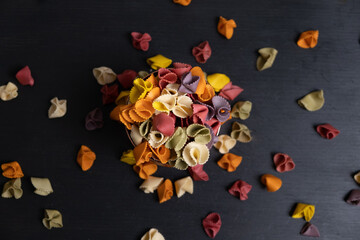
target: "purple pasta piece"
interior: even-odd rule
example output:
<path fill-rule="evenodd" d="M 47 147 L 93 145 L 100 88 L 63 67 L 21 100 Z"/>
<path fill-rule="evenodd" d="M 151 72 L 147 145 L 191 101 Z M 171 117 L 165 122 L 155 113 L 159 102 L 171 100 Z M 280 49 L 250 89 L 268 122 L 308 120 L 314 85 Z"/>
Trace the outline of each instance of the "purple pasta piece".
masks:
<path fill-rule="evenodd" d="M 212 103 L 214 107 L 215 111 L 215 115 L 217 119 L 221 122 L 224 122 L 229 119 L 230 115 L 231 107 L 229 103 L 225 98 L 218 96 L 214 96 L 212 99 Z"/>
<path fill-rule="evenodd" d="M 191 72 L 188 72 L 183 75 L 181 80 L 181 84 L 178 90 L 179 92 L 188 93 L 190 94 L 195 93 L 196 90 L 199 82 L 200 81 L 200 77 L 198 76 L 192 76 Z"/>
<path fill-rule="evenodd" d="M 206 106 L 208 108 L 208 112 L 207 116 L 205 120 L 208 121 L 214 117 L 215 115 L 215 109 L 210 105 L 204 103 L 197 100 L 197 101 L 194 103 L 199 104 Z"/>
<path fill-rule="evenodd" d="M 207 148 L 210 150 L 212 148 L 213 144 L 217 142 L 218 138 L 214 133 L 213 129 L 207 124 L 203 124 L 210 130 L 211 138 L 210 142 L 206 144 Z"/>
<path fill-rule="evenodd" d="M 101 109 L 97 108 L 95 108 L 95 109 L 88 113 L 85 119 L 85 128 L 90 131 L 103 127 L 103 114 Z"/>

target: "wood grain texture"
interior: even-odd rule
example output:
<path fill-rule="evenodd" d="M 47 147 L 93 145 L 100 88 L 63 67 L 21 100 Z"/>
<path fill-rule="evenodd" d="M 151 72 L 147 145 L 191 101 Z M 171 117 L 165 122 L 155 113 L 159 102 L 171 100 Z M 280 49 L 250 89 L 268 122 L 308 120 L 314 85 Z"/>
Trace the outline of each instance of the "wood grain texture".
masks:
<path fill-rule="evenodd" d="M 323 240 L 344 240 L 359 239 L 359 208 L 348 205 L 342 200 L 349 190 L 358 188 L 351 175 L 360 168 L 358 156 L 360 147 L 360 84 L 359 51 L 360 2 L 355 0 L 307 0 L 249 1 L 227 0 L 194 0 L 188 8 L 176 5 L 170 0 L 141 1 L 91 0 L 64 1 L 44 0 L 0 1 L 0 85 L 10 81 L 17 82 L 13 75 L 24 65 L 30 65 L 35 81 L 34 87 L 20 86 L 18 99 L 0 104 L 0 130 L 1 142 L 0 163 L 16 160 L 20 163 L 26 176 L 23 180 L 24 195 L 20 200 L 0 199 L 0 239 L 138 239 L 151 227 L 156 227 L 168 239 L 208 239 L 201 226 L 201 220 L 210 212 L 215 211 L 221 214 L 223 225 L 216 239 L 234 240 L 238 239 L 267 240 L 305 239 L 298 234 L 306 221 L 290 218 L 290 212 L 297 201 L 316 205 L 316 213 L 312 221 L 319 229 Z M 232 152 L 243 156 L 244 160 L 236 172 L 228 173 L 215 165 L 221 154 L 213 149 L 211 159 L 205 168 L 210 177 L 210 182 L 195 182 L 195 193 L 158 205 L 156 195 L 146 195 L 137 189 L 141 181 L 128 166 L 119 161 L 122 152 L 130 148 L 123 127 L 107 118 L 112 106 L 103 107 L 106 118 L 104 128 L 93 132 L 85 131 L 84 118 L 89 111 L 102 105 L 100 87 L 92 75 L 92 67 L 108 66 L 118 73 L 126 69 L 149 70 L 144 59 L 159 53 L 178 61 L 196 65 L 190 48 L 207 39 L 213 50 L 213 55 L 203 67 L 207 73 L 225 72 L 232 81 L 246 90 L 236 99 L 253 101 L 253 113 L 244 123 L 253 131 L 254 141 L 247 144 L 238 144 Z M 314 89 L 324 89 L 326 102 L 321 111 L 310 113 L 297 106 L 296 100 Z M 256 71 L 257 48 L 273 47 L 280 51 L 272 68 L 261 72 Z M 92 169 L 84 174 L 76 163 L 76 154 L 82 143 L 96 152 L 97 158 Z M 58 209 L 63 214 L 64 228 L 49 231 L 41 225 L 44 208 Z M 315 49 L 304 50 L 296 47 L 296 40 L 300 32 L 316 28 L 320 31 L 319 44 Z M 296 164 L 294 172 L 276 174 L 272 161 L 272 153 L 284 152 L 290 155 Z M 254 185 L 247 201 L 241 202 L 226 192 L 227 188 L 238 178 Z M 132 48 L 129 35 L 131 31 L 149 32 L 153 39 L 148 52 L 143 53 Z M 47 197 L 34 195 L 29 176 L 49 177 L 55 192 Z M 235 19 L 238 26 L 232 39 L 228 41 L 216 32 L 217 16 Z M 68 100 L 68 112 L 64 118 L 48 120 L 47 111 L 54 96 Z M 259 180 L 263 172 L 280 176 L 284 183 L 282 189 L 275 193 L 267 193 Z M 314 125 L 330 123 L 342 132 L 339 136 L 330 141 L 320 138 L 314 130 Z M 156 174 L 176 180 L 187 173 L 163 168 Z M 227 134 L 231 123 L 221 130 Z M 0 186 L 6 182 L 6 178 L 0 178 Z"/>

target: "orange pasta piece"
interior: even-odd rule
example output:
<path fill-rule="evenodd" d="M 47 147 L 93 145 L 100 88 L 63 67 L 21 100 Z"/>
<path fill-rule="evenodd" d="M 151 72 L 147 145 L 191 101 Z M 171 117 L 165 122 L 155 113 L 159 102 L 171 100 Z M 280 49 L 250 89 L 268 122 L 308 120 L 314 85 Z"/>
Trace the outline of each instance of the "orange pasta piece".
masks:
<path fill-rule="evenodd" d="M 152 153 L 149 148 L 148 142 L 146 141 L 143 142 L 136 146 L 133 150 L 134 157 L 136 162 L 136 165 L 138 165 L 142 164 L 146 162 L 149 162 L 151 157 L 152 157 Z"/>
<path fill-rule="evenodd" d="M 227 153 L 217 162 L 218 166 L 228 171 L 229 172 L 234 172 L 241 163 L 242 161 L 242 157 L 231 153 Z"/>
<path fill-rule="evenodd" d="M 160 161 L 161 163 L 165 164 L 167 163 L 169 159 L 171 154 L 170 149 L 167 148 L 163 145 L 157 148 L 152 148 L 149 144 L 149 146 L 151 150 L 156 156 Z"/>
<path fill-rule="evenodd" d="M 133 169 L 137 174 L 138 172 L 139 177 L 143 179 L 147 179 L 153 174 L 157 171 L 157 165 L 151 162 L 146 162 L 139 165 L 133 165 Z"/>
<path fill-rule="evenodd" d="M 166 201 L 170 200 L 173 195 L 173 185 L 171 181 L 172 180 L 167 179 L 158 187 L 157 191 L 159 200 L 159 203 L 162 203 Z"/>
<path fill-rule="evenodd" d="M 173 2 L 179 4 L 183 6 L 188 6 L 191 2 L 193 0 L 173 0 Z"/>
<path fill-rule="evenodd" d="M 302 48 L 306 49 L 310 48 L 314 48 L 317 44 L 319 35 L 319 31 L 317 30 L 313 30 L 311 31 L 306 31 L 301 34 L 297 42 L 297 45 Z"/>
<path fill-rule="evenodd" d="M 195 92 L 196 94 L 200 95 L 204 93 L 206 86 L 206 82 L 204 73 L 200 67 L 196 66 L 197 67 L 193 67 L 190 71 L 193 77 L 194 76 L 199 76 L 200 78 L 197 88 Z"/>
<path fill-rule="evenodd" d="M 146 80 L 146 82 L 151 82 L 154 88 L 160 86 L 158 85 L 158 81 L 157 78 L 153 75 L 155 74 L 151 74 Z"/>
<path fill-rule="evenodd" d="M 116 106 L 111 112 L 110 115 L 110 119 L 114 120 L 115 121 L 120 121 L 120 117 L 119 116 L 121 108 L 122 105 L 120 105 Z"/>
<path fill-rule="evenodd" d="M 153 102 L 153 100 L 160 96 L 161 92 L 159 87 L 155 87 L 151 90 L 150 90 L 145 98 L 145 100 L 147 100 Z"/>
<path fill-rule="evenodd" d="M 79 164 L 83 171 L 85 171 L 89 170 L 92 166 L 96 158 L 96 155 L 91 149 L 84 145 L 82 145 L 78 153 L 77 158 L 77 163 Z"/>
<path fill-rule="evenodd" d="M 208 84 L 207 83 L 203 93 L 199 95 L 198 96 L 200 101 L 203 102 L 207 102 L 211 100 L 215 95 L 215 93 L 214 88 L 210 85 Z"/>
<path fill-rule="evenodd" d="M 131 130 L 132 125 L 131 124 L 135 122 L 131 119 L 129 111 L 133 108 L 134 104 L 130 104 L 128 105 L 118 105 L 120 106 L 119 111 L 119 118 L 122 123 L 127 127 L 127 129 Z"/>
<path fill-rule="evenodd" d="M 227 20 L 221 16 L 220 15 L 218 24 L 217 29 L 220 34 L 224 36 L 228 39 L 231 39 L 233 35 L 233 29 L 237 27 L 235 22 L 233 19 Z"/>
<path fill-rule="evenodd" d="M 267 187 L 267 191 L 272 192 L 278 191 L 281 187 L 282 186 L 282 182 L 281 179 L 270 174 L 264 174 L 263 176 L 262 174 L 261 180 L 262 184 L 263 184 Z"/>
<path fill-rule="evenodd" d="M 7 178 L 20 178 L 24 176 L 20 164 L 16 161 L 12 161 L 14 162 L 5 163 L 1 165 L 1 168 L 3 171 L 2 175 Z"/>

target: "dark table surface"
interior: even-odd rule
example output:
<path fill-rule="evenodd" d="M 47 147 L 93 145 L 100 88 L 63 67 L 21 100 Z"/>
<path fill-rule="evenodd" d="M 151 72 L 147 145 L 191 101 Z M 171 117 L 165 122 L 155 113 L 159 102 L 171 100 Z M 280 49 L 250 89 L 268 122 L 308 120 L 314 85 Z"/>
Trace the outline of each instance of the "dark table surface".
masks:
<path fill-rule="evenodd" d="M 22 179 L 24 194 L 20 200 L 0 198 L 0 239 L 139 239 L 151 227 L 158 228 L 166 239 L 209 239 L 202 230 L 201 220 L 209 213 L 214 211 L 221 214 L 223 225 L 216 239 L 233 240 L 237 239 L 268 240 L 306 239 L 298 234 L 306 221 L 302 219 L 292 219 L 290 215 L 295 203 L 302 202 L 316 205 L 316 212 L 312 221 L 320 230 L 322 239 L 360 239 L 359 208 L 345 204 L 344 197 L 351 189 L 359 188 L 351 177 L 360 167 L 359 161 L 360 145 L 360 98 L 359 63 L 360 1 L 350 0 L 265 0 L 249 1 L 227 0 L 194 0 L 188 8 L 173 4 L 171 0 L 131 0 L 127 1 L 111 0 L 58 1 L 52 0 L 1 0 L 0 5 L 0 85 L 11 81 L 19 85 L 19 97 L 11 101 L 0 103 L 0 162 L 19 161 L 26 176 Z M 252 131 L 255 140 L 247 144 L 238 143 L 232 152 L 245 158 L 236 172 L 229 173 L 219 168 L 215 163 L 221 156 L 216 149 L 211 151 L 211 158 L 205 167 L 210 177 L 210 182 L 195 182 L 194 194 L 172 199 L 164 204 L 157 203 L 157 195 L 146 195 L 137 188 L 142 182 L 129 166 L 119 161 L 122 152 L 130 148 L 123 126 L 109 119 L 108 114 L 113 106 L 102 106 L 100 88 L 92 74 L 92 67 L 107 66 L 119 73 L 126 69 L 149 70 L 145 59 L 159 53 L 178 61 L 196 65 L 190 48 L 205 40 L 209 40 L 214 53 L 207 63 L 200 66 L 208 73 L 223 72 L 245 90 L 236 100 L 249 100 L 253 102 L 252 116 L 244 122 Z M 326 102 L 320 111 L 308 112 L 298 106 L 296 100 L 314 89 L 324 89 Z M 257 50 L 263 47 L 274 47 L 280 52 L 272 69 L 258 72 L 255 67 Z M 76 162 L 76 154 L 82 143 L 95 151 L 98 157 L 90 171 L 82 172 Z M 84 127 L 84 116 L 95 107 L 101 107 L 105 114 L 105 127 L 89 133 Z M 282 151 L 292 156 L 297 166 L 294 171 L 280 174 L 275 171 L 272 161 L 272 154 Z M 301 32 L 317 28 L 320 32 L 318 47 L 307 51 L 296 46 L 296 40 Z M 58 209 L 63 215 L 64 228 L 48 230 L 41 224 L 45 208 Z M 239 178 L 254 186 L 247 201 L 240 201 L 227 193 L 227 188 Z M 30 181 L 30 176 L 49 177 L 55 192 L 47 197 L 35 196 Z M 131 47 L 130 31 L 149 32 L 153 38 L 148 52 L 141 52 Z M 51 98 L 68 99 L 68 111 L 64 118 L 48 120 L 47 113 Z M 236 19 L 237 27 L 232 40 L 227 40 L 216 32 L 218 16 Z M 283 187 L 276 193 L 267 192 L 258 179 L 264 173 L 274 174 L 283 180 Z M 30 65 L 36 82 L 34 87 L 20 85 L 13 76 L 23 65 Z M 330 123 L 341 131 L 341 135 L 330 141 L 319 137 L 313 126 L 323 123 Z M 187 172 L 161 168 L 157 174 L 174 180 L 187 175 Z M 221 132 L 229 134 L 230 122 Z M 8 181 L 1 176 L 0 185 Z"/>

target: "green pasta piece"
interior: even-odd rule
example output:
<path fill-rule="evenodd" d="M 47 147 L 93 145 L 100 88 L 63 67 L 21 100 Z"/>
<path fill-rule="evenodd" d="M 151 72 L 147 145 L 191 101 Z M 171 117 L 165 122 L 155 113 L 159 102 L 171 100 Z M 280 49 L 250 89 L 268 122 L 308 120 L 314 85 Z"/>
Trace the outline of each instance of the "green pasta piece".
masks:
<path fill-rule="evenodd" d="M 202 144 L 206 144 L 210 142 L 211 140 L 211 136 L 210 129 L 203 125 L 199 124 L 192 124 L 187 127 L 186 132 L 189 137 L 193 137 L 195 142 Z"/>
<path fill-rule="evenodd" d="M 165 145 L 165 147 L 169 149 L 173 149 L 176 151 L 180 151 L 184 146 L 187 141 L 187 137 L 185 128 L 178 127 L 174 133 L 168 140 Z"/>

